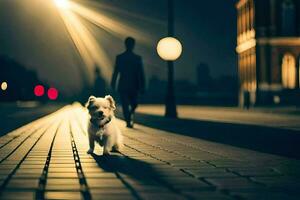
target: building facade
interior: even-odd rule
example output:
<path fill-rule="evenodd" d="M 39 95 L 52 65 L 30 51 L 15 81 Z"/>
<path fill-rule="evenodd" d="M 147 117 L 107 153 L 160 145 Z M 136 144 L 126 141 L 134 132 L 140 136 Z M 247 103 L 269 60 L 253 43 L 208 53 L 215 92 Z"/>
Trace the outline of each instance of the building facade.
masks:
<path fill-rule="evenodd" d="M 252 106 L 257 105 L 288 104 L 300 104 L 300 66 L 300 0 L 240 0 L 236 3 L 237 15 L 237 44 L 236 51 L 238 55 L 239 87 L 239 102 L 240 106 L 248 105 Z"/>

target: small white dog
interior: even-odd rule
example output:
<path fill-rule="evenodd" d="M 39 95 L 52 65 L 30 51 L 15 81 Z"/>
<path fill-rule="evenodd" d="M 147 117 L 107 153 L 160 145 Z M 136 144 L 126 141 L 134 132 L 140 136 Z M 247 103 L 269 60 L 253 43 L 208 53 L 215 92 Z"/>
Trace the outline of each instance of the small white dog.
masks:
<path fill-rule="evenodd" d="M 114 99 L 110 95 L 106 95 L 104 98 L 92 96 L 90 96 L 86 105 L 90 115 L 90 118 L 88 124 L 88 129 L 89 143 L 90 149 L 86 152 L 89 154 L 93 153 L 94 149 L 94 144 L 96 140 L 103 148 L 103 155 L 109 155 L 111 151 L 119 151 L 123 144 L 123 137 L 120 130 L 117 126 L 115 121 L 114 112 L 116 108 Z"/>

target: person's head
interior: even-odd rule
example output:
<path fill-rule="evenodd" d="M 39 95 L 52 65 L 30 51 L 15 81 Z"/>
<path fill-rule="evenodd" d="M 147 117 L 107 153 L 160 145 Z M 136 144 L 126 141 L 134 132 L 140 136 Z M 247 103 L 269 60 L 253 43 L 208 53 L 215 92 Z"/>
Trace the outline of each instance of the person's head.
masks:
<path fill-rule="evenodd" d="M 135 43 L 135 39 L 131 37 L 127 37 L 125 40 L 125 44 L 126 50 L 131 51 L 134 49 Z"/>

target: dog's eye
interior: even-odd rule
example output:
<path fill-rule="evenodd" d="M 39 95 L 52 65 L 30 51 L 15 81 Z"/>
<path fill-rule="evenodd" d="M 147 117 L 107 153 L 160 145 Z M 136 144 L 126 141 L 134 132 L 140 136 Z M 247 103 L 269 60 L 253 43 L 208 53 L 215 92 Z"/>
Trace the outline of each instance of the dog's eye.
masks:
<path fill-rule="evenodd" d="M 96 110 L 97 108 L 97 106 L 90 106 L 89 109 L 92 110 Z"/>
<path fill-rule="evenodd" d="M 102 107 L 105 109 L 108 109 L 108 107 L 106 106 Z"/>

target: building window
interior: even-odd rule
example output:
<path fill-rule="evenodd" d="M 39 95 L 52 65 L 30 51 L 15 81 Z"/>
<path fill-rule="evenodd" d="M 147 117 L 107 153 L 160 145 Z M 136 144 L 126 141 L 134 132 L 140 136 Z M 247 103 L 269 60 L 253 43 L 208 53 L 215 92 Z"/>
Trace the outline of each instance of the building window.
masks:
<path fill-rule="evenodd" d="M 294 89 L 296 86 L 296 74 L 297 76 L 296 69 L 296 63 L 295 59 L 293 55 L 289 53 L 288 53 L 284 55 L 282 62 L 282 86 L 285 88 Z"/>
<path fill-rule="evenodd" d="M 290 35 L 294 35 L 295 33 L 295 28 L 296 24 L 295 23 L 295 6 L 292 0 L 284 0 L 282 3 L 281 7 L 282 13 L 282 20 L 281 27 L 282 35 L 288 36 Z"/>

